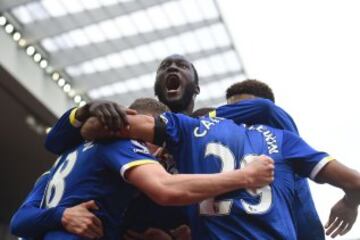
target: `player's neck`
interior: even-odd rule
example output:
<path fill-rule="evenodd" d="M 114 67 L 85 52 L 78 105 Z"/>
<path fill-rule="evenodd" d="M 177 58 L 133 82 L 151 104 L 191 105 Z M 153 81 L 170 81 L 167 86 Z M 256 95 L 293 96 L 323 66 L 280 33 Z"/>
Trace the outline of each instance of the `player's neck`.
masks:
<path fill-rule="evenodd" d="M 191 101 L 189 105 L 182 111 L 180 113 L 187 115 L 191 115 L 193 113 L 194 107 L 194 101 Z"/>

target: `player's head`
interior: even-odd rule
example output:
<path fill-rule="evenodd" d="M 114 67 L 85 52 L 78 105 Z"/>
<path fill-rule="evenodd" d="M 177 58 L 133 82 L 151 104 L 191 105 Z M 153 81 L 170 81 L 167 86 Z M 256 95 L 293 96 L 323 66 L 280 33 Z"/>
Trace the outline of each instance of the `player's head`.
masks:
<path fill-rule="evenodd" d="M 167 111 L 169 111 L 168 107 L 162 103 L 154 99 L 150 98 L 139 98 L 134 101 L 129 107 L 131 109 L 135 110 L 140 114 L 156 117 L 163 113 Z M 159 157 L 156 155 L 162 153 L 162 151 L 159 147 L 155 145 L 150 143 L 146 143 L 146 145 L 151 153 L 156 157 Z"/>
<path fill-rule="evenodd" d="M 215 108 L 209 107 L 203 107 L 205 108 L 200 108 L 195 111 L 190 115 L 193 117 L 199 117 L 204 116 L 211 112 L 211 111 L 215 110 Z"/>
<path fill-rule="evenodd" d="M 156 117 L 163 113 L 167 111 L 169 111 L 169 109 L 167 106 L 160 102 L 155 99 L 151 98 L 138 98 L 140 99 L 136 99 L 129 107 L 131 109 L 135 110 L 140 114 L 152 116 Z"/>
<path fill-rule="evenodd" d="M 156 79 L 154 88 L 155 94 L 161 102 L 165 104 L 174 112 L 190 112 L 192 111 L 196 95 L 200 92 L 198 75 L 194 65 L 183 56 L 181 55 L 175 54 L 169 56 L 162 60 L 157 70 L 156 75 Z"/>
<path fill-rule="evenodd" d="M 263 82 L 256 80 L 244 80 L 244 81 L 237 83 L 234 84 L 227 89 L 226 94 L 227 103 L 229 104 L 233 103 L 238 102 L 245 99 L 259 98 L 263 98 L 271 100 L 273 102 L 275 102 L 275 98 L 271 88 L 266 84 Z"/>

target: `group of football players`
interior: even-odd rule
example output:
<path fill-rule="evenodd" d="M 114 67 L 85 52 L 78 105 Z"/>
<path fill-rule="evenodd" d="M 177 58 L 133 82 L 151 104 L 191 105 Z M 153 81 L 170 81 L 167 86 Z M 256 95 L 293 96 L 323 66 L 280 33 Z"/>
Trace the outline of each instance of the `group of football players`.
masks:
<path fill-rule="evenodd" d="M 13 234 L 26 239 L 123 239 L 128 240 L 155 239 L 159 240 L 178 239 L 184 240 L 219 239 L 229 240 L 246 239 L 316 239 L 325 239 L 325 233 L 333 237 L 346 234 L 355 222 L 360 201 L 360 176 L 358 172 L 345 166 L 324 152 L 315 150 L 301 138 L 294 122 L 290 115 L 277 105 L 271 88 L 264 83 L 256 80 L 246 80 L 230 86 L 226 93 L 227 104 L 214 109 L 209 107 L 193 111 L 196 97 L 200 90 L 198 74 L 194 65 L 181 55 L 171 55 L 163 60 L 157 69 L 154 90 L 159 101 L 149 98 L 137 99 L 127 108 L 118 103 L 106 101 L 93 101 L 82 107 L 70 109 L 61 117 L 48 134 L 45 145 L 48 150 L 59 156 L 53 167 L 39 178 L 34 187 L 12 218 L 11 229 Z M 343 190 L 345 194 L 331 210 L 329 220 L 324 229 L 316 211 L 308 185 L 307 178 L 319 183 L 328 183 Z"/>

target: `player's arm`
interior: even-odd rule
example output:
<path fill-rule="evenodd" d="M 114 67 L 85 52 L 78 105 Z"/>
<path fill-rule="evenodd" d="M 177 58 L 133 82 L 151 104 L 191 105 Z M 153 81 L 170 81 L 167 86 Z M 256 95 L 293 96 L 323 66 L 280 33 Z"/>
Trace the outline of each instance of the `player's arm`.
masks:
<path fill-rule="evenodd" d="M 335 206 L 332 214 L 327 225 L 328 230 L 326 231 L 327 235 L 331 234 L 334 237 L 339 234 L 343 235 L 350 230 L 356 219 L 358 206 L 360 203 L 360 175 L 357 171 L 347 167 L 329 156 L 323 152 L 319 152 L 310 147 L 304 140 L 294 134 L 285 131 L 283 139 L 284 144 L 283 147 L 284 158 L 291 159 L 295 170 L 297 173 L 303 176 L 308 176 L 315 181 L 321 183 L 327 183 L 342 189 L 346 194 L 344 198 Z"/>
<path fill-rule="evenodd" d="M 151 198 L 155 202 L 162 205 L 186 205 L 198 202 L 205 199 L 241 188 L 256 188 L 269 184 L 273 179 L 273 172 L 274 168 L 273 161 L 269 158 L 261 155 L 256 161 L 241 170 L 237 170 L 233 171 L 215 174 L 178 174 L 174 175 L 170 174 L 159 164 L 145 164 L 134 167 L 126 171 L 126 179 Z"/>
<path fill-rule="evenodd" d="M 77 109 L 75 108 L 69 110 L 63 114 L 53 127 L 51 129 L 46 138 L 45 143 L 45 148 L 49 151 L 55 154 L 60 155 L 65 151 L 74 147 L 84 141 L 80 134 L 80 130 L 81 122 L 76 119 L 75 116 Z"/>
<path fill-rule="evenodd" d="M 320 171 L 315 179 L 317 182 L 321 182 L 330 184 L 336 187 L 343 189 L 346 194 L 346 200 L 349 204 L 358 205 L 360 204 L 360 176 L 359 172 L 346 166 L 335 160 L 330 162 Z"/>
<path fill-rule="evenodd" d="M 49 231 L 57 229 L 64 229 L 72 233 L 77 234 L 83 237 L 101 237 L 103 233 L 101 221 L 89 210 L 97 208 L 93 201 L 86 202 L 70 208 L 58 207 L 46 209 L 40 208 L 41 201 L 48 181 L 48 174 L 43 174 L 36 183 L 33 189 L 19 209 L 16 211 L 11 220 L 10 226 L 12 234 L 22 237 L 31 238 L 35 238 L 41 236 Z"/>
<path fill-rule="evenodd" d="M 233 120 L 235 123 L 240 124 L 244 123 L 252 125 L 255 124 L 265 124 L 273 127 L 290 131 L 295 133 L 299 133 L 295 124 L 295 123 L 288 113 L 286 113 L 283 109 L 276 105 L 271 101 L 266 99 L 260 98 L 255 98 L 257 99 L 243 100 L 237 103 L 224 105 L 211 112 L 209 116 L 214 116 L 221 117 Z"/>
<path fill-rule="evenodd" d="M 129 126 L 128 128 L 124 128 L 120 130 L 115 133 L 107 129 L 97 117 L 90 117 L 81 128 L 81 134 L 84 139 L 89 140 L 104 139 L 116 137 L 121 138 L 129 138 L 154 143 L 155 127 L 155 118 L 150 116 L 144 115 L 128 115 L 127 117 Z"/>
<path fill-rule="evenodd" d="M 12 234 L 22 237 L 38 237 L 45 233 L 47 230 L 57 229 L 62 227 L 61 220 L 65 208 L 40 209 L 40 205 L 45 188 L 48 181 L 48 174 L 43 174 L 45 175 L 41 176 L 28 196 L 24 202 L 21 206 L 16 212 L 13 216 L 11 220 L 10 227 Z"/>
<path fill-rule="evenodd" d="M 329 163 L 320 171 L 315 180 L 321 182 L 328 183 L 332 185 L 340 188 L 344 190 L 345 196 L 332 207 L 328 221 L 325 226 L 326 230 L 326 235 L 331 235 L 333 238 L 339 235 L 343 235 L 350 231 L 352 227 L 356 220 L 358 212 L 358 207 L 360 203 L 360 176 L 359 172 L 353 169 L 347 167 L 339 162 L 335 160 Z"/>
<path fill-rule="evenodd" d="M 80 132 L 80 128 L 83 122 L 84 122 L 91 116 L 96 116 L 106 128 L 113 131 L 123 127 L 123 126 L 127 125 L 127 119 L 126 114 L 135 114 L 136 112 L 132 110 L 124 108 L 116 103 L 107 101 L 101 101 L 93 101 L 88 103 L 82 107 L 72 109 L 63 114 L 57 122 L 52 128 L 47 137 L 45 143 L 47 150 L 59 155 L 83 142 Z"/>
<path fill-rule="evenodd" d="M 274 164 L 270 158 L 263 156 L 259 156 L 258 159 L 243 169 L 215 174 L 181 174 L 171 175 L 154 159 L 147 148 L 139 142 L 126 140 L 110 141 L 99 143 L 97 149 L 98 158 L 102 158 L 105 164 L 110 168 L 120 172 L 122 177 L 137 187 L 146 194 L 154 201 L 162 205 L 186 205 L 190 203 L 194 203 L 204 199 L 240 188 L 257 188 L 269 184 L 273 179 Z"/>

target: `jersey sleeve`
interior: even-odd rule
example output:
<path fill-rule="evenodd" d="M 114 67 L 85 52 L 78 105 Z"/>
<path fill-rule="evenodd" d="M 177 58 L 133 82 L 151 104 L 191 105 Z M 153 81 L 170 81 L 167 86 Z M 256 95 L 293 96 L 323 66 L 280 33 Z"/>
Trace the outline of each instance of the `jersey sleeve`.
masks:
<path fill-rule="evenodd" d="M 49 172 L 45 172 L 37 181 L 34 186 L 34 187 L 18 210 L 16 211 L 11 220 L 10 227 L 12 234 L 20 237 L 27 238 L 36 238 L 41 236 L 48 231 L 62 228 L 61 219 L 65 208 L 61 207 L 57 207 L 53 208 L 45 209 L 40 208 L 40 206 L 44 193 L 47 184 L 49 180 Z"/>
<path fill-rule="evenodd" d="M 182 114 L 178 114 L 167 112 L 161 115 L 156 121 L 155 132 L 155 143 L 162 146 L 162 143 L 165 143 L 167 148 L 172 150 L 176 148 L 182 142 L 186 141 L 186 138 L 197 124 L 199 123 L 199 120 Z M 159 128 L 158 126 L 160 121 L 161 126 Z M 174 153 L 173 151 L 170 152 Z"/>
<path fill-rule="evenodd" d="M 288 160 L 292 166 L 295 172 L 301 176 L 305 177 L 309 177 L 314 180 L 323 167 L 332 160 L 335 160 L 325 152 L 318 151 L 314 149 L 309 145 L 301 138 L 293 133 L 284 130 L 283 141 L 282 152 L 284 159 Z"/>
<path fill-rule="evenodd" d="M 295 123 L 289 114 L 269 100 L 261 98 L 255 98 L 257 99 L 245 100 L 241 101 L 237 103 L 225 105 L 222 106 L 210 113 L 210 117 L 216 117 L 214 116 L 230 119 L 239 124 L 244 123 L 249 125 L 262 124 L 268 125 L 273 127 L 290 131 L 295 133 L 299 133 L 295 124 Z"/>
<path fill-rule="evenodd" d="M 125 175 L 126 171 L 132 168 L 140 165 L 149 164 L 158 164 L 157 160 L 151 155 L 149 151 L 145 145 L 137 141 L 133 140 L 117 140 L 110 142 L 101 144 L 98 148 L 98 152 L 104 160 L 106 165 L 111 169 L 115 171 L 120 172 L 122 177 L 125 179 Z"/>
<path fill-rule="evenodd" d="M 66 151 L 73 148 L 78 145 L 84 141 L 80 133 L 80 127 L 81 123 L 76 120 L 75 117 L 76 108 L 71 109 L 64 113 L 52 128 L 50 132 L 49 132 L 45 141 L 45 146 L 47 150 L 55 154 L 60 155 Z"/>

